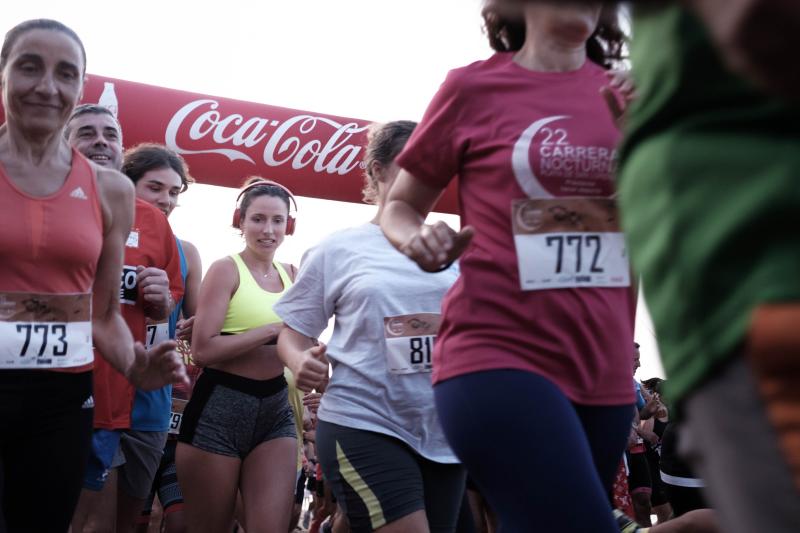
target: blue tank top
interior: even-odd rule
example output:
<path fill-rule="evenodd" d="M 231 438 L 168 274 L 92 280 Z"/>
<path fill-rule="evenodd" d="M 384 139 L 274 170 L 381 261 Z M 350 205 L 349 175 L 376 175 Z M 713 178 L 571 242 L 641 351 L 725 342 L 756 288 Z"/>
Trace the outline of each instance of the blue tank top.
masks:
<path fill-rule="evenodd" d="M 131 429 L 139 431 L 166 432 L 169 428 L 172 391 L 172 385 L 168 385 L 160 389 L 146 392 L 136 389 L 131 418 Z M 168 320 L 170 338 L 175 338 L 176 325 L 179 318 L 183 300 L 183 296 L 177 303 Z M 176 236 L 176 241 L 178 249 L 182 279 L 185 288 L 188 269 L 183 248 L 180 241 Z"/>
<path fill-rule="evenodd" d="M 641 386 L 639 382 L 634 378 L 634 386 L 636 397 L 636 408 L 639 410 L 643 409 L 646 404 L 644 397 L 641 391 Z"/>
<path fill-rule="evenodd" d="M 180 317 L 184 297 L 182 296 L 180 300 L 176 304 L 175 308 L 170 316 L 168 320 L 169 328 L 169 335 L 171 339 L 174 339 L 176 334 L 176 324 Z M 181 273 L 185 290 L 188 271 L 188 268 L 183 248 L 180 240 L 176 236 L 177 249 L 178 247 Z"/>

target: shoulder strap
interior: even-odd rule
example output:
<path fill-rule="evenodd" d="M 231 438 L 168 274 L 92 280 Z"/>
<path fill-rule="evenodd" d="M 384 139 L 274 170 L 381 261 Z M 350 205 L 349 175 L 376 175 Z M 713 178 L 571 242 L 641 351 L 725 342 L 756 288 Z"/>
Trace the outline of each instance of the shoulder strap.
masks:
<path fill-rule="evenodd" d="M 255 280 L 240 255 L 241 254 L 233 254 L 230 256 L 236 264 L 239 276 L 239 289 L 241 289 L 243 285 L 247 285 L 256 284 Z"/>
<path fill-rule="evenodd" d="M 280 276 L 284 286 L 284 290 L 285 290 L 292 286 L 293 282 L 281 263 L 277 261 L 274 261 L 273 264 L 277 270 Z"/>
<path fill-rule="evenodd" d="M 179 254 L 180 265 L 182 278 L 185 286 L 188 271 L 188 265 L 186 259 L 184 250 L 180 239 L 176 236 L 175 238 Z"/>

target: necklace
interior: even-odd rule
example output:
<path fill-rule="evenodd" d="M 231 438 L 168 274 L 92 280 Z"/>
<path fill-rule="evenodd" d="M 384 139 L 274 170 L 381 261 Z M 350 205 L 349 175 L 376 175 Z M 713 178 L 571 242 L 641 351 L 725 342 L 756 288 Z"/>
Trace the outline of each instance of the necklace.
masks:
<path fill-rule="evenodd" d="M 245 262 L 245 266 L 249 269 L 251 273 L 254 277 L 258 274 L 263 278 L 270 278 L 273 268 L 273 263 L 268 263 L 267 269 L 265 273 L 259 271 L 256 266 L 258 263 L 256 260 L 255 264 L 251 265 Z"/>

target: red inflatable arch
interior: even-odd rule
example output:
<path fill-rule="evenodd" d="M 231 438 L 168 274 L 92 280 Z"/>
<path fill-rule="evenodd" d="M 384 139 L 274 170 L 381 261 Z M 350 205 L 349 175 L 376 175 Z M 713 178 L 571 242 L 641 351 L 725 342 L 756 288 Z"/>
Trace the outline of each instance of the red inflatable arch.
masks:
<path fill-rule="evenodd" d="M 90 75 L 84 91 L 84 102 L 97 102 L 118 110 L 118 117 L 122 126 L 125 146 L 129 147 L 141 142 L 163 143 L 180 153 L 186 160 L 195 179 L 201 183 L 238 188 L 246 176 L 259 175 L 278 181 L 299 195 L 350 202 L 360 202 L 363 179 L 362 157 L 369 121 L 334 116 L 187 92 L 94 75 Z M 436 206 L 438 212 L 457 213 L 457 198 L 455 187 L 451 185 Z M 4 122 L 4 113 L 0 106 L 0 120 Z"/>

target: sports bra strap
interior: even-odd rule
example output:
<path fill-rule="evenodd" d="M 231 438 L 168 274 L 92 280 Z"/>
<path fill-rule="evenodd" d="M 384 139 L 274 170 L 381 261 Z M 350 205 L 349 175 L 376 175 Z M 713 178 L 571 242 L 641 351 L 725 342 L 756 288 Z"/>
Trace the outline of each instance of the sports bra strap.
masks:
<path fill-rule="evenodd" d="M 288 273 L 280 262 L 274 261 L 273 264 L 277 270 L 280 276 L 285 290 L 289 288 L 292 284 L 292 280 Z"/>
<path fill-rule="evenodd" d="M 260 289 L 257 282 L 242 258 L 240 254 L 233 254 L 229 257 L 233 259 L 238 269 L 240 281 L 239 280 L 240 288 L 243 284 L 248 285 L 252 285 Z M 283 289 L 277 293 L 273 294 L 281 294 L 287 290 L 293 283 L 289 275 L 281 263 L 277 261 L 273 261 L 273 265 L 277 270 L 283 285 Z"/>

